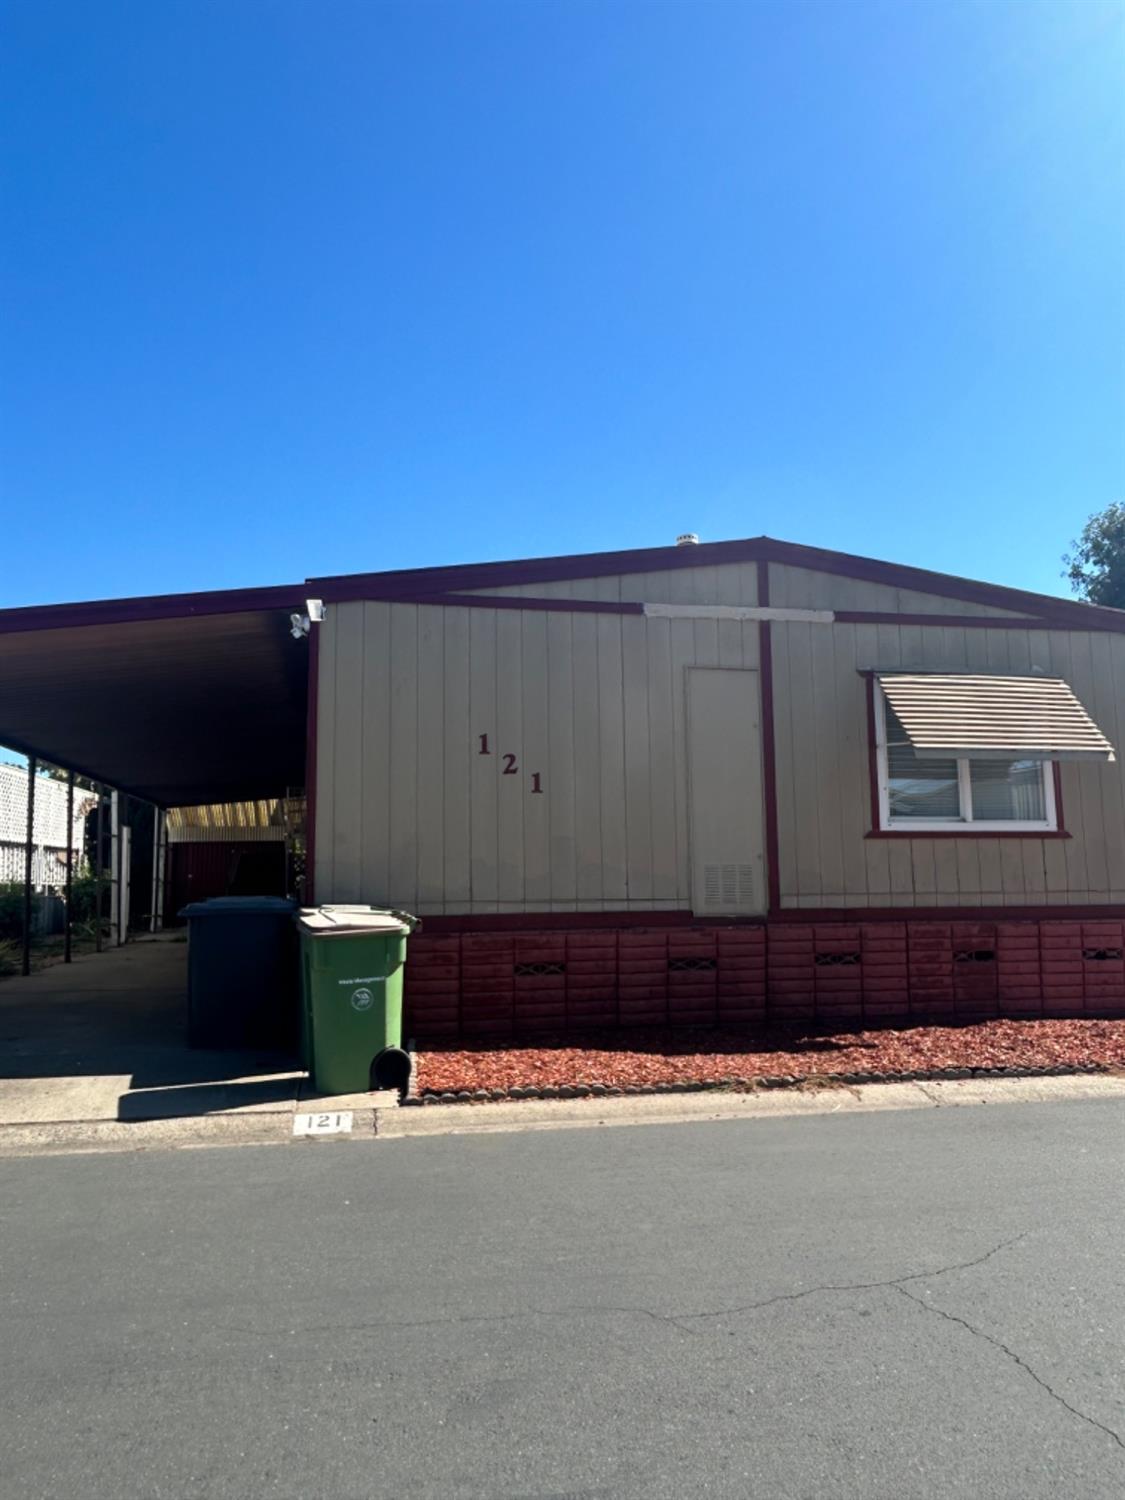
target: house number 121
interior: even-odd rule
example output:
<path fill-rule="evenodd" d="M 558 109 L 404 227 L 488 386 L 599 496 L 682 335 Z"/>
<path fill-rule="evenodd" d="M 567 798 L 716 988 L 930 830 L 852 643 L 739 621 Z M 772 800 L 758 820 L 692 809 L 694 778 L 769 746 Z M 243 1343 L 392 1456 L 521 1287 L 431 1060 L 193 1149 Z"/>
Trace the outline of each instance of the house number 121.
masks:
<path fill-rule="evenodd" d="M 503 757 L 504 764 L 501 775 L 518 775 L 520 770 L 517 755 L 511 752 L 504 752 Z M 479 749 L 478 755 L 487 756 L 492 754 L 487 733 L 478 736 Z M 531 789 L 532 794 L 539 794 L 543 793 L 542 780 L 542 774 L 534 771 L 531 775 L 532 784 Z"/>

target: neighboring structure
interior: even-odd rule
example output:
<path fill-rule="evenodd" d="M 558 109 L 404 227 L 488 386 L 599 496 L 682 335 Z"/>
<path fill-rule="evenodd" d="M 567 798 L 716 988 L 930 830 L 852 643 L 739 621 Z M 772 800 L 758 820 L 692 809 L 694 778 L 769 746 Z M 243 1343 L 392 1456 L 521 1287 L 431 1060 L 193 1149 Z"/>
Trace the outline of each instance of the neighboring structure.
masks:
<path fill-rule="evenodd" d="M 304 834 L 304 798 L 261 799 L 237 803 L 174 808 L 167 813 L 166 891 L 163 908 L 168 925 L 178 920 L 177 914 L 187 902 L 234 894 L 283 895 L 299 885 L 293 868 Z"/>
<path fill-rule="evenodd" d="M 1125 613 L 765 540 L 312 581 L 326 612 L 315 626 L 315 889 L 318 902 L 375 901 L 419 911 L 426 931 L 412 940 L 407 993 L 419 1036 L 631 1022 L 1125 1012 L 1125 776 L 1114 755 L 1125 719 Z"/>
<path fill-rule="evenodd" d="M 38 891 L 63 889 L 66 878 L 67 826 L 67 784 L 40 776 L 35 785 L 32 871 L 32 885 Z M 25 876 L 28 788 L 28 772 L 26 767 L 13 764 L 0 764 L 0 883 L 23 883 Z M 99 800 L 94 793 L 79 789 L 75 792 L 71 840 L 75 871 L 81 866 L 84 856 L 86 816 Z"/>

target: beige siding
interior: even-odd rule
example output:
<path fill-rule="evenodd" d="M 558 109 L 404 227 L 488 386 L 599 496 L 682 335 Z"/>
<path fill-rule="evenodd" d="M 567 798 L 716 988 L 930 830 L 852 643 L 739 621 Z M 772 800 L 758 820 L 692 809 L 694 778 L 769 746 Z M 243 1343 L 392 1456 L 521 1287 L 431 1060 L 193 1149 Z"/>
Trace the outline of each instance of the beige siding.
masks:
<path fill-rule="evenodd" d="M 482 595 L 516 596 L 525 595 L 537 598 L 562 598 L 619 602 L 756 604 L 757 600 L 757 566 L 753 561 L 739 564 L 682 569 L 645 574 L 632 574 L 487 588 L 473 591 Z"/>
<path fill-rule="evenodd" d="M 1119 751 L 1122 745 L 1125 637 L 1099 633 L 973 628 L 776 624 L 772 628 L 777 736 L 780 879 L 783 906 L 799 907 L 1093 904 L 1125 901 L 1125 763 L 1072 762 L 1062 764 L 1062 813 L 1071 839 L 949 838 L 867 839 L 872 824 L 864 670 L 913 666 L 933 669 L 1025 673 L 1037 670 L 1065 677 Z"/>
<path fill-rule="evenodd" d="M 687 821 L 686 673 L 691 666 L 758 668 L 758 626 L 747 623 L 354 602 L 330 607 L 320 628 L 316 884 L 319 901 L 368 901 L 406 906 L 423 914 L 684 908 L 691 900 Z M 718 585 L 676 574 L 687 602 Z M 732 602 L 752 602 L 752 579 L 743 578 Z M 489 755 L 480 754 L 480 735 L 487 735 Z"/>
<path fill-rule="evenodd" d="M 770 603 L 775 606 L 901 613 L 937 613 L 945 615 L 996 616 L 1018 616 L 1021 612 L 963 601 L 936 594 L 930 594 L 783 565 L 770 564 Z"/>
<path fill-rule="evenodd" d="M 431 913 L 671 909 L 691 906 L 688 741 L 685 687 L 690 668 L 758 669 L 758 626 L 750 622 L 356 602 L 331 607 L 320 631 L 317 883 L 319 900 L 391 902 Z M 1101 633 L 950 626 L 786 623 L 772 625 L 780 890 L 789 908 L 1058 905 L 1125 902 L 1125 761 L 1062 765 L 1062 810 L 1069 839 L 872 838 L 865 671 L 903 668 L 1026 673 L 1037 669 L 1065 677 L 1120 752 L 1125 734 L 1125 637 Z M 755 604 L 758 569 L 749 563 L 537 584 L 538 596 L 675 603 Z M 954 616 L 1009 613 L 953 600 L 771 564 L 771 604 Z"/>

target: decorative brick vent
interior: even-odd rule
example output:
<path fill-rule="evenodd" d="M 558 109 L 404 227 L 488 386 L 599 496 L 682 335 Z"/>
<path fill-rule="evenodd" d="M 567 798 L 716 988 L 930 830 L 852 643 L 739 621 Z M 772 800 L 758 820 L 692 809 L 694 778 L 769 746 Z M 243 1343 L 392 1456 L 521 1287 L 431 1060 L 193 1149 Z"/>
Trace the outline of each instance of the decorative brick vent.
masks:
<path fill-rule="evenodd" d="M 990 963 L 995 961 L 996 953 L 994 949 L 983 948 L 981 949 L 960 949 L 955 951 L 953 956 L 956 963 Z"/>
<path fill-rule="evenodd" d="M 668 959 L 668 969 L 672 972 L 705 972 L 718 970 L 719 965 L 718 960 L 714 958 L 698 957 L 677 957 Z"/>
<path fill-rule="evenodd" d="M 820 952 L 816 953 L 814 961 L 817 967 L 852 966 L 861 964 L 861 954 L 857 952 Z"/>
<path fill-rule="evenodd" d="M 1121 961 L 1124 951 L 1120 948 L 1085 948 L 1083 952 L 1083 958 L 1088 961 Z"/>
<path fill-rule="evenodd" d="M 553 975 L 564 975 L 566 971 L 566 962 L 547 962 L 533 963 L 516 963 L 514 967 L 514 973 L 516 977 L 539 977 Z"/>

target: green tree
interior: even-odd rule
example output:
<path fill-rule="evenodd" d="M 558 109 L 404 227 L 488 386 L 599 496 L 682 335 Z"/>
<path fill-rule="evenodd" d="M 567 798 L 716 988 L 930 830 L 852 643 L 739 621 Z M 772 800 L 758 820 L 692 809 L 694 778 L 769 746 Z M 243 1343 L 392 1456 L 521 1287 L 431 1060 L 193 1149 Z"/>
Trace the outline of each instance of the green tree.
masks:
<path fill-rule="evenodd" d="M 1073 551 L 1063 557 L 1065 573 L 1074 592 L 1086 602 L 1118 608 L 1125 608 L 1125 504 L 1115 502 L 1099 513 L 1090 516 L 1079 538 L 1072 543 Z"/>

